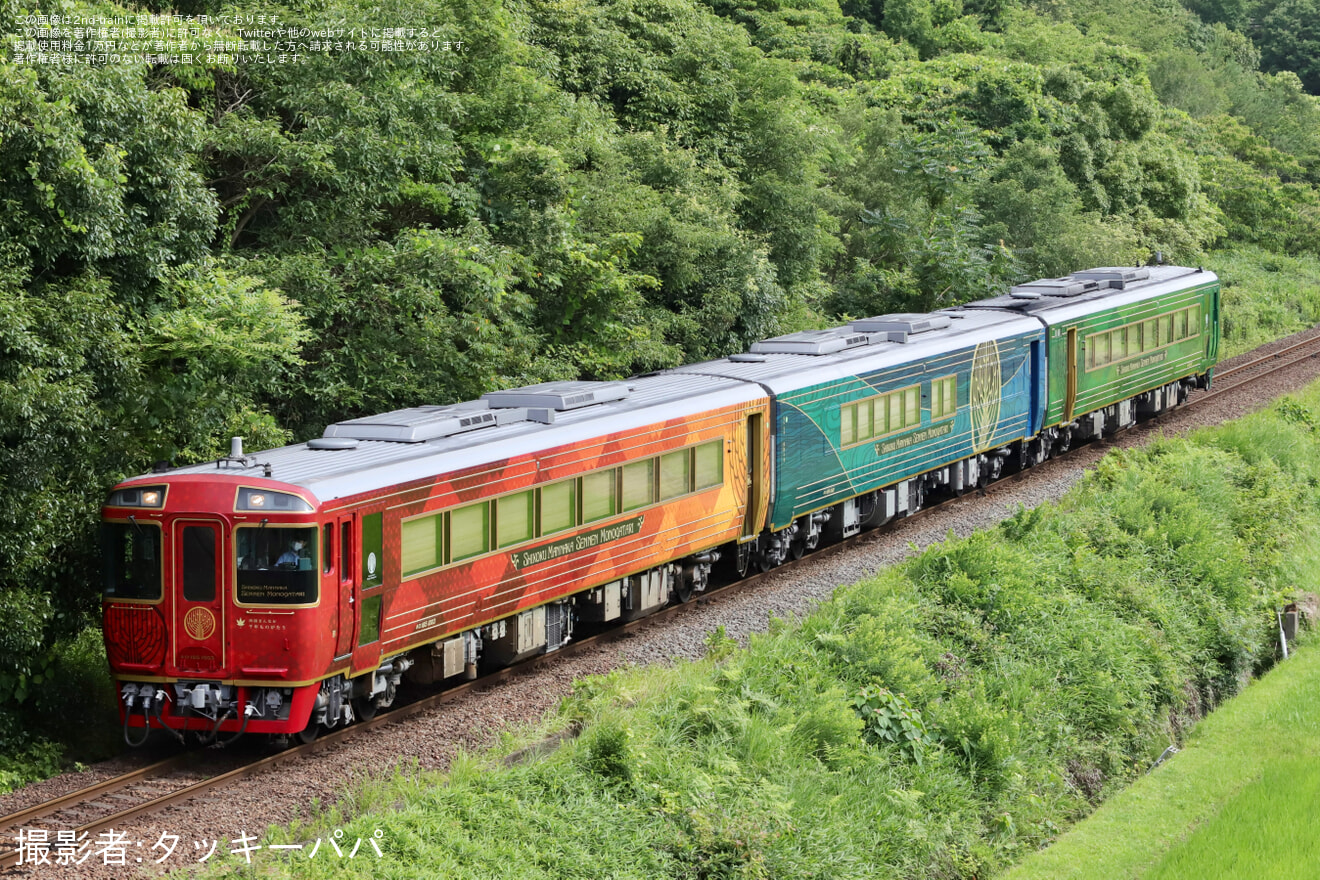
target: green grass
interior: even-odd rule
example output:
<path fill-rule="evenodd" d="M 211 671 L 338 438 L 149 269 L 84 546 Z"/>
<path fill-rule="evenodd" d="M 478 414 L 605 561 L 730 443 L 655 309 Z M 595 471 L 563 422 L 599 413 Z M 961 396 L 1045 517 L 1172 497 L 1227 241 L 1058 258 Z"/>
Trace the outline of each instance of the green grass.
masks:
<path fill-rule="evenodd" d="M 1320 874 L 1320 839 L 1312 830 L 1320 827 L 1320 803 L 1315 796 L 1320 790 L 1320 764 L 1315 755 L 1269 762 L 1262 777 L 1252 783 L 1228 803 L 1216 818 L 1168 853 L 1150 876 L 1150 880 L 1182 880 L 1187 877 L 1202 880 L 1236 880 L 1240 878 L 1271 878 L 1275 880 L 1312 880 Z"/>
<path fill-rule="evenodd" d="M 1197 726 L 1183 752 L 1115 797 L 1055 843 L 1006 874 L 1002 880 L 1208 880 L 1282 880 L 1320 877 L 1320 857 L 1315 830 L 1320 824 L 1320 702 L 1313 697 L 1320 689 L 1320 649 L 1307 645 L 1284 666 L 1270 673 Z"/>

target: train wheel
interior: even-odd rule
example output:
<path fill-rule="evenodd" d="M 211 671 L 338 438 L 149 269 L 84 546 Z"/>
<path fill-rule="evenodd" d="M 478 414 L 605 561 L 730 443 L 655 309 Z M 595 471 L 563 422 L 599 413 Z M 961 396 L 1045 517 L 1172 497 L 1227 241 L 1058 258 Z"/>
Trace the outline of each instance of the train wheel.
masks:
<path fill-rule="evenodd" d="M 355 717 L 360 721 L 369 721 L 374 718 L 378 711 L 378 707 L 372 698 L 354 698 L 352 702 Z"/>
<path fill-rule="evenodd" d="M 314 741 L 318 738 L 320 731 L 320 726 L 316 721 L 311 721 L 304 730 L 293 735 L 293 738 L 298 742 L 305 745 Z"/>
<path fill-rule="evenodd" d="M 1066 454 L 1071 448 L 1073 436 L 1072 438 L 1072 428 L 1062 428 L 1059 432 L 1057 440 L 1054 449 L 1056 455 Z"/>
<path fill-rule="evenodd" d="M 686 577 L 680 577 L 679 581 L 674 593 L 678 603 L 683 604 L 690 602 L 693 596 L 693 588 L 691 583 Z"/>
<path fill-rule="evenodd" d="M 788 547 L 788 554 L 791 559 L 799 561 L 809 548 L 807 545 L 808 536 L 807 527 L 800 524 L 797 533 L 790 539 Z"/>

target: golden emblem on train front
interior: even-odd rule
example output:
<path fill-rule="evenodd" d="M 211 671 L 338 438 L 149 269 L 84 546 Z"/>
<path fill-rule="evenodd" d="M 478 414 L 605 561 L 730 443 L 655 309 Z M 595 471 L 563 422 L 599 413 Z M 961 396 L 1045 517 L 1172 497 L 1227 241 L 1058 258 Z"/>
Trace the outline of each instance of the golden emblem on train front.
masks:
<path fill-rule="evenodd" d="M 189 636 L 199 641 L 204 640 L 214 632 L 215 626 L 215 619 L 212 613 L 204 607 L 193 607 L 184 617 L 184 627 Z"/>

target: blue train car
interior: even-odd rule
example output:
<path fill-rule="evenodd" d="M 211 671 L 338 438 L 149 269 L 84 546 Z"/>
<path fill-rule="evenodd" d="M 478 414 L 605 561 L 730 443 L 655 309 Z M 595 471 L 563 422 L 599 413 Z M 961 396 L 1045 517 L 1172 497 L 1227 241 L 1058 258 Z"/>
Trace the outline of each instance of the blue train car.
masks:
<path fill-rule="evenodd" d="M 1040 430 L 1046 398 L 1045 335 L 1043 324 L 1034 318 L 994 310 L 952 309 L 930 314 L 885 316 L 855 321 L 844 327 L 796 333 L 756 343 L 750 352 L 678 370 L 759 382 L 772 396 L 770 503 L 766 534 L 747 536 L 740 549 L 739 567 L 755 562 L 765 568 L 814 547 L 827 529 L 842 537 L 920 507 L 926 491 L 944 486 L 958 493 L 997 475 L 1006 456 L 1030 445 L 1028 441 Z"/>

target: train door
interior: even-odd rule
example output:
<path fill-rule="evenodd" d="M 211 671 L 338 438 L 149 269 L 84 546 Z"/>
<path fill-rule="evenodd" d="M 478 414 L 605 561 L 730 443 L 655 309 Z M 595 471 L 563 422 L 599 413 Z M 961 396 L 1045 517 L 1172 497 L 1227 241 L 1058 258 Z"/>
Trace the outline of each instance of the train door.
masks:
<path fill-rule="evenodd" d="M 224 530 L 219 520 L 176 520 L 173 529 L 173 565 L 175 592 L 173 599 L 174 665 L 182 674 L 220 674 L 226 672 L 224 594 L 222 587 L 222 570 Z"/>
<path fill-rule="evenodd" d="M 1047 398 L 1045 361 L 1042 357 L 1043 346 L 1040 340 L 1030 341 L 1029 368 L 1028 374 L 1030 383 L 1029 402 L 1029 433 L 1033 435 L 1039 431 L 1043 423 L 1045 401 Z"/>
<path fill-rule="evenodd" d="M 760 513 L 762 508 L 764 491 L 762 462 L 763 458 L 763 413 L 755 413 L 747 417 L 746 430 L 747 492 L 746 496 L 747 502 L 743 525 L 743 537 L 752 537 L 760 532 Z"/>
<path fill-rule="evenodd" d="M 1220 287 L 1215 285 L 1208 298 L 1209 311 L 1211 316 L 1207 342 L 1207 358 L 1213 362 L 1217 357 L 1220 334 L 1219 320 L 1220 314 Z"/>
<path fill-rule="evenodd" d="M 354 574 L 355 569 L 353 533 L 354 514 L 342 514 L 335 523 L 327 524 L 326 553 L 333 552 L 337 562 L 337 569 L 327 564 L 327 570 L 333 573 L 333 588 L 338 596 L 335 647 L 335 657 L 337 661 L 347 658 L 351 653 L 357 628 Z"/>
<path fill-rule="evenodd" d="M 357 516 L 359 543 L 355 553 L 356 564 L 350 569 L 356 579 L 354 606 L 356 618 L 356 639 L 350 649 L 353 653 L 352 669 L 359 670 L 374 668 L 379 662 L 381 652 L 384 587 L 383 571 L 384 561 L 383 546 L 382 513 Z"/>
<path fill-rule="evenodd" d="M 1062 422 L 1072 422 L 1077 394 L 1077 378 L 1079 358 L 1077 327 L 1067 328 L 1066 349 L 1067 367 L 1064 409 Z"/>

